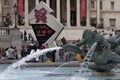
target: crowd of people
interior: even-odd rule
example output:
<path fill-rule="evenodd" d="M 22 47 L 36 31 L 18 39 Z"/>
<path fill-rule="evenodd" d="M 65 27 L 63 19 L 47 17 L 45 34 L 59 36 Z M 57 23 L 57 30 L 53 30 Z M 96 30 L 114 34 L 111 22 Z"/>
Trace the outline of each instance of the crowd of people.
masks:
<path fill-rule="evenodd" d="M 18 59 L 18 54 L 16 48 L 17 47 L 10 46 L 9 48 L 3 49 L 5 48 L 0 48 L 0 59 L 6 59 L 13 60 Z"/>
<path fill-rule="evenodd" d="M 15 60 L 20 59 L 24 57 L 25 57 L 30 54 L 35 54 L 30 52 L 32 51 L 33 49 L 35 53 L 36 52 L 38 48 L 40 50 L 53 47 L 54 46 L 52 46 L 48 44 L 43 44 L 40 46 L 32 45 L 26 46 L 22 46 L 21 53 L 18 52 L 16 48 L 17 47 L 10 46 L 9 48 L 3 49 L 1 47 L 0 52 L 0 59 Z M 77 60 L 76 54 L 75 56 L 73 53 L 67 53 L 63 51 L 65 50 L 61 49 L 59 50 L 57 50 L 49 51 L 40 56 L 38 57 L 40 58 L 34 58 L 31 60 L 27 62 L 59 62 L 57 61 L 61 62 L 65 62 L 68 61 Z M 20 57 L 17 56 L 20 55 Z M 57 58 L 59 59 L 56 59 Z"/>
<path fill-rule="evenodd" d="M 33 59 L 29 61 L 32 62 L 40 62 L 38 61 L 43 62 L 54 62 L 58 61 L 63 62 L 74 60 L 77 60 L 77 58 L 73 53 L 69 53 L 69 54 L 64 52 L 64 51 L 65 50 L 61 49 L 57 51 L 56 50 L 50 51 L 47 52 L 40 56 L 39 59 Z M 44 45 L 43 43 L 41 46 L 37 47 L 34 45 L 35 46 L 30 46 L 26 47 L 22 46 L 21 53 L 21 57 L 24 57 L 30 54 L 31 50 L 34 50 L 34 52 L 38 49 L 43 50 L 41 49 L 51 48 L 52 46 L 48 44 Z M 56 60 L 56 57 L 59 56 L 59 60 Z M 58 51 L 58 55 L 56 55 L 57 53 Z"/>
<path fill-rule="evenodd" d="M 9 46 L 11 47 L 4 49 L 6 48 L 0 48 L 0 59 L 4 59 L 13 60 L 20 59 L 24 57 L 25 57 L 30 54 L 31 50 L 37 51 L 35 50 L 39 49 L 40 49 L 40 50 L 53 47 L 54 46 L 52 46 L 48 44 L 41 44 L 41 46 L 30 45 L 28 46 L 22 46 L 22 48 L 20 52 L 17 51 L 16 47 L 12 46 Z M 30 61 L 35 62 L 54 62 L 58 61 L 63 62 L 69 61 L 76 60 L 82 61 L 82 59 L 80 55 L 80 54 L 75 55 L 75 54 L 71 52 L 67 53 L 63 51 L 65 50 L 61 49 L 59 51 L 53 50 L 55 51 L 50 51 L 40 56 L 39 59 L 34 59 Z M 103 30 L 101 31 L 97 31 L 101 34 L 106 38 L 112 38 L 113 34 L 114 33 L 105 33 L 105 31 Z M 63 44 L 63 45 L 67 43 L 64 37 L 61 39 L 61 40 Z M 83 47 L 83 51 L 84 49 L 86 53 L 88 51 L 89 50 L 85 47 Z M 56 57 L 57 58 L 59 57 L 59 61 L 58 58 L 56 61 Z M 113 29 L 112 32 L 114 32 Z M 58 55 L 55 54 L 58 53 Z M 79 39 L 78 41 L 80 41 Z M 18 56 L 19 55 L 21 56 Z"/>

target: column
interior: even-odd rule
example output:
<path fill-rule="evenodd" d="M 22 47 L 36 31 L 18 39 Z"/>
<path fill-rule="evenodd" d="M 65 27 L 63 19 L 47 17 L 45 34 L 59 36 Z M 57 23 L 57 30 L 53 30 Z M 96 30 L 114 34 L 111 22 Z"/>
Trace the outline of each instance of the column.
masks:
<path fill-rule="evenodd" d="M 2 18 L 3 14 L 2 13 L 2 0 L 0 0 L 0 26 L 3 26 L 3 22 Z"/>
<path fill-rule="evenodd" d="M 36 0 L 36 5 L 35 3 L 36 7 L 39 3 L 39 0 Z"/>
<path fill-rule="evenodd" d="M 90 27 L 90 4 L 89 6 L 90 2 L 89 1 L 91 0 L 87 0 L 87 15 L 86 20 L 87 24 L 85 25 L 88 27 Z"/>
<path fill-rule="evenodd" d="M 67 0 L 67 27 L 68 27 L 72 26 L 70 24 L 70 0 Z"/>
<path fill-rule="evenodd" d="M 47 5 L 51 6 L 50 5 L 50 0 L 46 0 Z"/>
<path fill-rule="evenodd" d="M 9 12 L 11 16 L 11 20 L 13 24 L 8 27 L 10 28 L 14 28 L 15 26 L 15 14 L 14 7 L 13 7 L 16 3 L 17 5 L 17 0 L 13 0 L 11 4 L 11 12 Z M 17 27 L 19 27 L 18 24 L 17 20 L 16 23 L 17 21 Z M 5 15 L 3 13 L 2 11 L 2 15 Z M 3 0 L 2 0 L 2 4 L 3 2 Z M 3 20 L 1 21 L 3 22 Z M 17 18 L 18 20 L 18 17 Z M 3 24 L 3 25 L 4 25 L 5 24 Z"/>
<path fill-rule="evenodd" d="M 77 27 L 80 27 L 80 0 L 77 0 Z"/>
<path fill-rule="evenodd" d="M 25 0 L 25 27 L 28 27 L 29 26 L 28 21 L 28 0 Z"/>
<path fill-rule="evenodd" d="M 97 0 L 97 27 L 100 23 L 100 0 Z"/>
<path fill-rule="evenodd" d="M 56 6 L 57 8 L 57 19 L 60 23 L 60 0 L 56 0 L 57 4 Z"/>

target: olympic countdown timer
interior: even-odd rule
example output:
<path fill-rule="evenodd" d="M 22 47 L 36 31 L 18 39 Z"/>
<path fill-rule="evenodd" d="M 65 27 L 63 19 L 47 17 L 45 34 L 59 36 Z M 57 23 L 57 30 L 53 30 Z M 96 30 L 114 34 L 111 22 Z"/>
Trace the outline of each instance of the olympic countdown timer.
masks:
<path fill-rule="evenodd" d="M 44 43 L 56 32 L 54 30 L 47 25 L 45 24 L 32 24 L 32 27 L 34 31 L 36 37 L 39 44 L 40 46 L 43 42 Z"/>

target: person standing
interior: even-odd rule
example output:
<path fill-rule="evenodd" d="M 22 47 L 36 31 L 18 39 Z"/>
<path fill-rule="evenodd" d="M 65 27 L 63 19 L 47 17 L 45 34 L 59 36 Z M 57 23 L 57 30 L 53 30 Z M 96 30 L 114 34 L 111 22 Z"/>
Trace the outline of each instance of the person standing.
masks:
<path fill-rule="evenodd" d="M 13 60 L 16 58 L 15 53 L 15 51 L 12 46 L 8 49 L 8 53 L 7 58 Z"/>
<path fill-rule="evenodd" d="M 64 62 L 64 50 L 63 49 L 59 49 L 59 53 L 60 61 L 63 62 Z"/>
<path fill-rule="evenodd" d="M 23 45 L 21 51 L 21 56 L 22 58 L 26 56 L 25 53 L 25 47 Z"/>
<path fill-rule="evenodd" d="M 13 48 L 15 51 L 15 59 L 18 59 L 18 55 L 16 47 L 13 47 Z"/>
<path fill-rule="evenodd" d="M 56 50 L 53 50 L 51 54 L 52 54 L 52 62 L 55 62 L 55 56 Z"/>
<path fill-rule="evenodd" d="M 43 55 L 45 54 L 41 55 L 41 61 L 44 62 L 45 60 L 45 55 Z M 41 44 L 40 49 L 41 50 L 46 48 L 44 44 Z"/>

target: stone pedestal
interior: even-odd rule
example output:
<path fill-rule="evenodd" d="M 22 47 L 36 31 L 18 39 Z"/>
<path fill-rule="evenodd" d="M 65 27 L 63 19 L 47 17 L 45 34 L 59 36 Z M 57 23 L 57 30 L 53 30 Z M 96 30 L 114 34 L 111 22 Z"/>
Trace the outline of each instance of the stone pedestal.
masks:
<path fill-rule="evenodd" d="M 93 73 L 92 71 L 92 75 L 99 76 L 114 76 L 115 74 L 115 72 L 114 71 L 108 72 L 98 72 L 94 71 Z"/>

